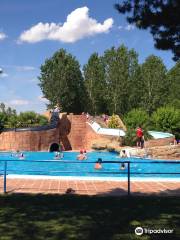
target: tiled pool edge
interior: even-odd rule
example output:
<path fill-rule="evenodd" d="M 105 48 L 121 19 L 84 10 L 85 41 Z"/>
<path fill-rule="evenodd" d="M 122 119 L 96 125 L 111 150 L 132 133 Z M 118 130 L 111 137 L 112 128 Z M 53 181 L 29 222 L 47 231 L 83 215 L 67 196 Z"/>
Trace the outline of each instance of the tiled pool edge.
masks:
<path fill-rule="evenodd" d="M 96 177 L 78 176 L 55 176 L 37 175 L 25 175 L 11 174 L 6 176 L 8 177 L 6 178 L 13 179 L 24 179 L 39 180 L 43 179 L 50 180 L 68 180 L 73 181 L 71 180 L 80 181 L 100 181 L 123 182 L 127 182 L 127 177 L 123 177 L 119 178 L 115 177 Z M 180 182 L 180 178 L 143 178 L 131 177 L 131 182 L 170 182 Z M 3 175 L 1 175 L 1 178 L 3 178 Z"/>
<path fill-rule="evenodd" d="M 36 179 L 14 178 L 7 178 L 7 184 L 6 193 L 11 194 L 17 194 L 21 193 L 26 194 L 67 194 L 68 189 L 73 189 L 73 194 L 78 195 L 103 196 L 127 196 L 128 192 L 128 183 L 124 181 L 102 181 L 88 180 L 90 181 L 79 180 L 45 179 Z M 180 182 L 164 182 L 160 181 L 156 182 L 150 181 L 143 182 L 137 181 L 131 181 L 131 194 L 135 196 L 148 196 L 152 195 L 157 196 L 180 196 Z M 3 194 L 3 178 L 0 178 L 0 194 Z"/>

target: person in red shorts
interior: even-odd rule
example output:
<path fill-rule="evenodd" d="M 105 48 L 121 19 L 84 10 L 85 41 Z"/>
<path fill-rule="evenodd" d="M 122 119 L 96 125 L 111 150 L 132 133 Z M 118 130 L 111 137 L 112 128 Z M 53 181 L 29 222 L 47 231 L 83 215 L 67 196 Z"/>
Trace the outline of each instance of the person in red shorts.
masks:
<path fill-rule="evenodd" d="M 139 126 L 136 131 L 137 143 L 137 147 L 139 147 L 143 148 L 144 146 L 144 136 L 143 131 L 141 127 L 142 126 Z"/>

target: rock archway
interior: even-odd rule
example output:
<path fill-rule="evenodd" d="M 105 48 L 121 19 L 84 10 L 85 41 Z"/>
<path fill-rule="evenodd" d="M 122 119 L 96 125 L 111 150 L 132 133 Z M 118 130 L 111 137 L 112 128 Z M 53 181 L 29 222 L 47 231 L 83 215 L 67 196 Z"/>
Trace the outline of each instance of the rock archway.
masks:
<path fill-rule="evenodd" d="M 60 151 L 60 145 L 57 143 L 53 143 L 50 145 L 49 152 L 55 152 Z"/>

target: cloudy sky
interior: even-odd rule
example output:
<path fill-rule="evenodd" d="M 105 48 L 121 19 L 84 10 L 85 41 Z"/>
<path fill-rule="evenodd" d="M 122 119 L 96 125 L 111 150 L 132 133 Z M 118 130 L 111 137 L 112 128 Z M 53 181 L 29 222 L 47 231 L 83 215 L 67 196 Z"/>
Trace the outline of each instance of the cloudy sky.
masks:
<path fill-rule="evenodd" d="M 42 98 L 42 94 L 38 84 L 39 66 L 44 63 L 45 59 L 51 57 L 55 51 L 63 47 L 69 52 L 76 56 L 82 66 L 86 63 L 90 55 L 94 52 L 101 54 L 108 48 L 124 44 L 129 48 L 133 48 L 139 53 L 139 62 L 142 63 L 148 55 L 154 54 L 162 58 L 165 64 L 168 69 L 174 65 L 171 52 L 156 50 L 153 45 L 153 39 L 148 30 L 137 30 L 134 26 L 127 23 L 124 15 L 119 15 L 112 5 L 118 1 L 112 0 L 105 1 L 89 0 L 33 0 L 29 1 L 19 0 L 0 0 L 0 68 L 4 69 L 0 77 L 0 102 L 3 102 L 19 111 L 32 110 L 39 112 L 43 112 L 45 108 L 46 99 Z"/>

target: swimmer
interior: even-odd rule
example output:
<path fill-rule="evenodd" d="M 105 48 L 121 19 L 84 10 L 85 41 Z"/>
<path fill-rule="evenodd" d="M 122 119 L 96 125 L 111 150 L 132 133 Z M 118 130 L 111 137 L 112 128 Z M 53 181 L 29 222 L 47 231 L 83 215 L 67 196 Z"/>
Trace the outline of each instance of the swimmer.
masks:
<path fill-rule="evenodd" d="M 85 148 L 83 151 L 83 153 L 87 160 L 87 152 Z"/>
<path fill-rule="evenodd" d="M 120 153 L 120 157 L 123 158 L 127 158 L 128 156 L 126 152 L 126 150 L 122 150 Z"/>
<path fill-rule="evenodd" d="M 25 157 L 23 153 L 20 153 L 19 158 L 19 159 L 23 160 Z"/>
<path fill-rule="evenodd" d="M 83 150 L 80 150 L 80 154 L 77 156 L 77 160 L 86 160 L 87 159 L 86 154 L 85 156 Z"/>
<path fill-rule="evenodd" d="M 121 170 L 125 170 L 126 166 L 125 168 L 125 163 L 122 163 L 120 168 Z"/>
<path fill-rule="evenodd" d="M 54 159 L 60 159 L 61 157 L 59 152 L 56 152 Z"/>
<path fill-rule="evenodd" d="M 97 170 L 103 169 L 102 168 L 102 159 L 100 158 L 98 158 L 98 160 L 95 164 L 94 168 Z"/>

